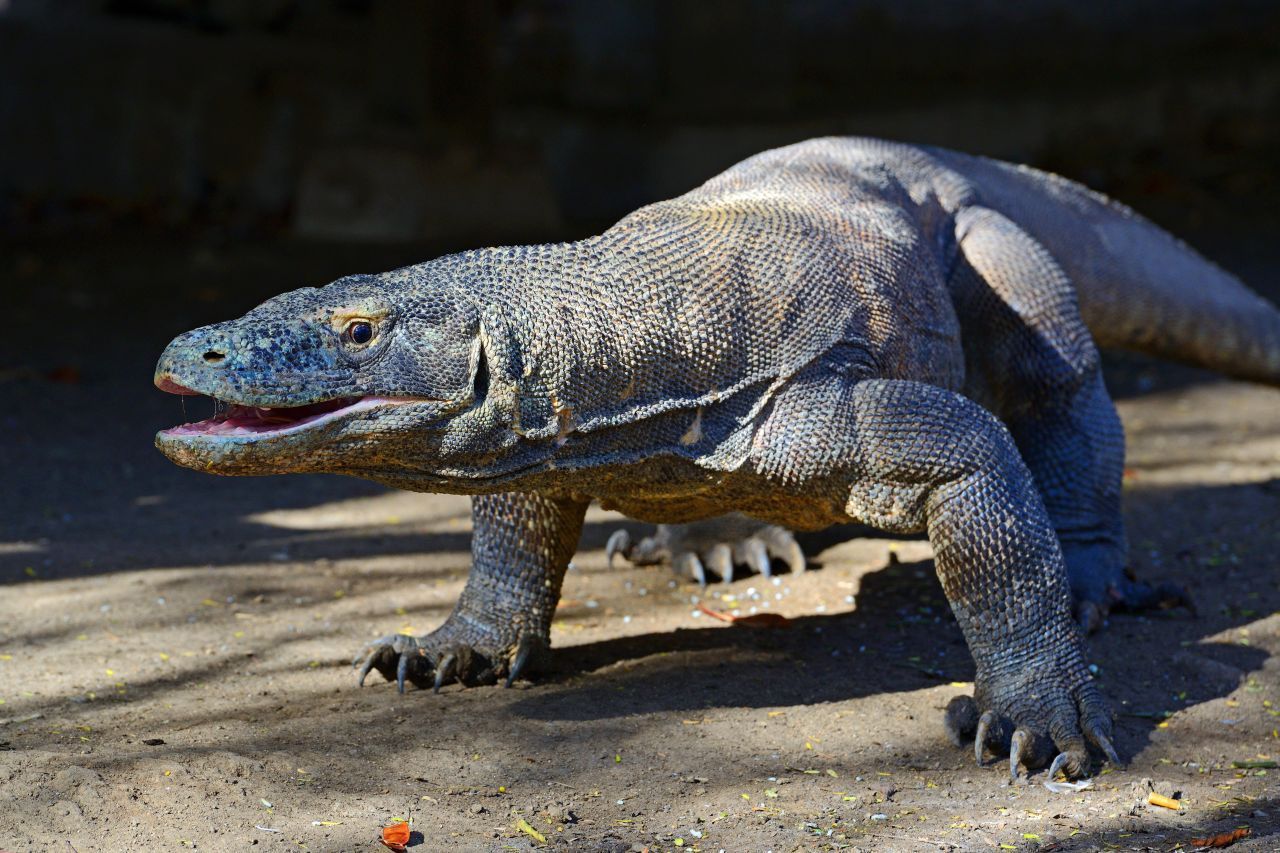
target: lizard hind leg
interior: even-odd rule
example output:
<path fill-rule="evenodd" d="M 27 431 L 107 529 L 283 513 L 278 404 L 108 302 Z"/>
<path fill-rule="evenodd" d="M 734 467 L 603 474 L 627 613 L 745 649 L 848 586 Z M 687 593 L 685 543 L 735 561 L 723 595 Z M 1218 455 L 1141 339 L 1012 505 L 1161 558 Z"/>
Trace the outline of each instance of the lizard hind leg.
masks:
<path fill-rule="evenodd" d="M 654 534 L 634 543 L 626 529 L 615 531 L 608 540 L 606 551 L 610 566 L 619 554 L 635 565 L 651 565 L 669 562 L 680 574 L 689 576 L 704 586 L 714 577 L 727 584 L 741 576 L 740 569 L 771 578 L 777 569 L 777 561 L 783 561 L 793 573 L 804 571 L 807 567 L 803 551 L 789 530 L 735 513 L 697 522 L 677 525 L 659 525 Z"/>
<path fill-rule="evenodd" d="M 960 252 L 948 280 L 961 324 L 965 352 L 968 394 L 1002 418 L 1034 478 L 1063 550 L 1078 620 L 1088 632 L 1097 629 L 1112 609 L 1137 610 L 1183 606 L 1193 610 L 1190 596 L 1172 584 L 1153 586 L 1134 578 L 1128 571 L 1128 551 L 1121 510 L 1124 440 L 1122 425 L 1104 385 L 1098 351 L 1080 314 L 1075 289 L 1060 265 L 1039 242 L 998 212 L 971 207 L 958 214 L 956 223 Z"/>

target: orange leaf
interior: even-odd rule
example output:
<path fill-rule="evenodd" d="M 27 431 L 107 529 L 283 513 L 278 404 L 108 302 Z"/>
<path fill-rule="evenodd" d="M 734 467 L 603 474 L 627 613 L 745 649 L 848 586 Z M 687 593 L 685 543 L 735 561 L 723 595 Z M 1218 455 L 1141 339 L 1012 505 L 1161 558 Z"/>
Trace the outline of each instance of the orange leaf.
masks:
<path fill-rule="evenodd" d="M 1230 845 L 1249 836 L 1252 831 L 1247 827 L 1204 838 L 1194 838 L 1190 840 L 1193 846 L 1207 848 L 1222 848 Z"/>
<path fill-rule="evenodd" d="M 698 607 L 700 611 L 718 620 L 733 624 L 756 628 L 791 628 L 791 619 L 777 613 L 760 613 L 743 616 L 738 616 L 713 610 L 700 603 Z"/>
<path fill-rule="evenodd" d="M 398 853 L 406 853 L 407 847 L 411 832 L 408 824 L 404 822 L 397 822 L 382 829 L 382 842 L 385 846 Z"/>

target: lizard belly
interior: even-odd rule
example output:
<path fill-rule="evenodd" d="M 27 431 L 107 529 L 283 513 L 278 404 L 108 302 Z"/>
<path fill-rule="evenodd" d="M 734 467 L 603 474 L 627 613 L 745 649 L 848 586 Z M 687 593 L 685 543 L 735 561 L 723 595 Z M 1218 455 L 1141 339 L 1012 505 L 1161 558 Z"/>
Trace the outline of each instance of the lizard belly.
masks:
<path fill-rule="evenodd" d="M 764 521 L 800 530 L 817 530 L 850 520 L 838 495 L 825 493 L 801 494 L 781 488 L 752 471 L 724 472 L 709 471 L 687 459 L 670 457 L 636 465 L 605 488 L 595 489 L 593 495 L 602 507 L 642 521 L 663 524 L 685 523 L 736 512 Z"/>

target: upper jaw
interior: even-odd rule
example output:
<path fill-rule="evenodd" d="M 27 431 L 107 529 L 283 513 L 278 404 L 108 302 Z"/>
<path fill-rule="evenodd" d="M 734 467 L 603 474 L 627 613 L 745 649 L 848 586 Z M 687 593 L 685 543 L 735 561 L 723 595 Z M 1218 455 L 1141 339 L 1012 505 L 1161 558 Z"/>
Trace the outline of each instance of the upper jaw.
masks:
<path fill-rule="evenodd" d="M 355 385 L 355 377 L 329 344 L 313 327 L 301 322 L 287 324 L 268 333 L 255 331 L 254 324 L 245 324 L 243 320 L 207 326 L 179 335 L 165 348 L 156 365 L 153 381 L 160 390 L 181 395 L 206 395 L 220 401 L 252 407 L 293 407 L 319 403 L 341 396 L 358 396 L 361 392 Z"/>

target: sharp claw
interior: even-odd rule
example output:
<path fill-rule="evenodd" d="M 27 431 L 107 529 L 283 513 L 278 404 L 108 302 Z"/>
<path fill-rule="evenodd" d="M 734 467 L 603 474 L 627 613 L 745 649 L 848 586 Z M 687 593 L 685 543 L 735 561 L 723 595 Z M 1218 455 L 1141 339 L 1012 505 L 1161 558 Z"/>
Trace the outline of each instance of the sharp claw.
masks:
<path fill-rule="evenodd" d="M 760 535 L 766 543 L 768 554 L 775 559 L 781 559 L 787 563 L 792 573 L 799 573 L 807 570 L 807 564 L 803 551 L 789 530 L 779 527 L 768 527 L 761 531 Z"/>
<path fill-rule="evenodd" d="M 1058 773 L 1065 764 L 1070 760 L 1068 754 L 1064 752 L 1058 754 L 1053 760 L 1049 768 L 1047 780 L 1050 782 L 1054 781 Z"/>
<path fill-rule="evenodd" d="M 626 529 L 618 529 L 609 538 L 606 545 L 607 566 L 613 569 L 615 557 L 619 554 L 623 554 L 624 558 L 628 558 L 632 547 L 631 537 Z"/>
<path fill-rule="evenodd" d="M 744 563 L 757 573 L 767 578 L 771 578 L 773 574 L 771 562 L 765 544 L 760 540 L 753 537 L 742 543 L 741 551 Z"/>
<path fill-rule="evenodd" d="M 1122 763 L 1116 751 L 1109 738 L 1098 728 L 1096 724 L 1092 724 L 1086 727 L 1086 733 L 1090 739 L 1104 754 L 1111 763 L 1117 766 L 1122 766 Z"/>
<path fill-rule="evenodd" d="M 445 680 L 449 675 L 452 668 L 456 662 L 456 657 L 452 652 L 444 656 L 439 662 L 436 667 L 433 690 L 434 694 L 439 692 Z"/>
<path fill-rule="evenodd" d="M 527 642 L 522 639 L 518 647 L 516 655 L 509 672 L 504 687 L 510 688 L 527 662 L 532 650 L 532 643 Z"/>
<path fill-rule="evenodd" d="M 806 559 L 803 551 L 798 542 L 788 535 L 788 539 L 783 557 L 790 567 L 793 573 L 805 572 L 808 568 Z"/>
<path fill-rule="evenodd" d="M 979 715 L 976 704 L 971 696 L 960 695 L 952 698 L 946 707 L 944 718 L 944 727 L 952 742 L 958 747 L 962 747 L 975 737 Z"/>
<path fill-rule="evenodd" d="M 1010 777 L 1012 782 L 1016 782 L 1019 778 L 1018 771 L 1022 759 L 1022 755 L 1032 738 L 1030 733 L 1022 729 L 1018 729 L 1014 733 L 1011 740 L 1009 758 Z"/>
<path fill-rule="evenodd" d="M 723 583 L 729 583 L 733 581 L 734 567 L 731 548 L 726 543 L 718 543 L 707 552 L 706 559 L 707 567 L 720 576 Z"/>
<path fill-rule="evenodd" d="M 408 666 L 410 653 L 406 651 L 400 654 L 397 666 L 396 675 L 397 689 L 400 694 L 404 694 L 405 690 L 405 682 Z"/>
<path fill-rule="evenodd" d="M 690 575 L 704 588 L 707 584 L 707 579 L 705 569 L 702 562 L 697 555 L 692 552 L 683 552 L 676 557 L 673 565 L 679 571 Z"/>
<path fill-rule="evenodd" d="M 366 678 L 368 674 L 372 669 L 376 658 L 380 650 L 377 647 L 366 656 L 358 676 L 358 686 L 363 687 Z"/>
<path fill-rule="evenodd" d="M 993 711 L 987 711 L 983 713 L 978 722 L 974 744 L 976 762 L 979 766 L 983 766 L 983 759 L 988 736 L 991 728 L 996 722 L 996 717 Z"/>

